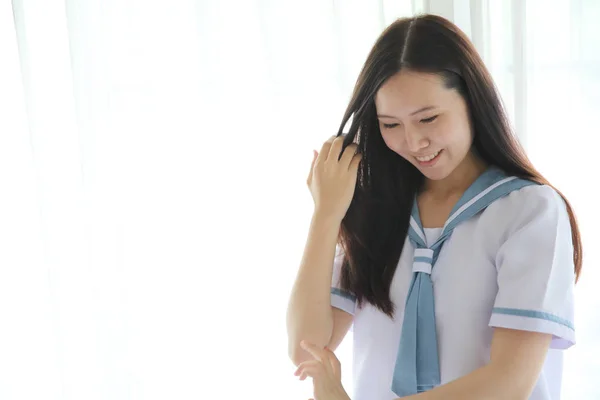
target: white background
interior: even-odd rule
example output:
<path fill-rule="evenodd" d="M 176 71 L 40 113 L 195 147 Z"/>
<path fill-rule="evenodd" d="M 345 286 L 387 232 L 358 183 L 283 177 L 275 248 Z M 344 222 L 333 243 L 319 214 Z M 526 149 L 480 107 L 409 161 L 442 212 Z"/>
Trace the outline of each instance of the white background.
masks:
<path fill-rule="evenodd" d="M 311 383 L 298 383 L 286 353 L 285 308 L 300 260 L 313 204 L 305 184 L 313 150 L 336 131 L 360 68 L 377 35 L 396 18 L 427 10 L 451 18 L 472 37 L 493 74 L 517 130 L 537 168 L 568 196 L 578 215 L 585 249 L 584 272 L 577 290 L 578 345 L 568 351 L 563 393 L 565 399 L 592 399 L 600 397 L 595 380 L 600 371 L 600 331 L 596 231 L 599 222 L 592 185 L 596 166 L 597 111 L 600 105 L 600 3 L 592 0 L 462 1 L 268 1 L 16 0 L 0 4 L 0 188 L 0 399 L 200 399 L 215 398 L 308 399 Z M 351 388 L 349 336 L 337 353 L 344 364 L 344 385 Z"/>

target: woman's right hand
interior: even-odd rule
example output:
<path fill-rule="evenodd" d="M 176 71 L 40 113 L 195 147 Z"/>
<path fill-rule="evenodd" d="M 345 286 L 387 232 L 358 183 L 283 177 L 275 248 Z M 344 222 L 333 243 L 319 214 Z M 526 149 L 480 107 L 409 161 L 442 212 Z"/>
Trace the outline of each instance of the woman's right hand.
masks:
<path fill-rule="evenodd" d="M 362 157 L 361 153 L 355 154 L 358 145 L 353 143 L 347 146 L 338 162 L 338 158 L 341 151 L 344 138 L 343 136 L 333 136 L 323 144 L 320 152 L 314 151 L 314 156 L 307 182 L 315 205 L 315 213 L 328 218 L 334 218 L 341 222 L 349 207 L 355 191 L 358 167 Z"/>

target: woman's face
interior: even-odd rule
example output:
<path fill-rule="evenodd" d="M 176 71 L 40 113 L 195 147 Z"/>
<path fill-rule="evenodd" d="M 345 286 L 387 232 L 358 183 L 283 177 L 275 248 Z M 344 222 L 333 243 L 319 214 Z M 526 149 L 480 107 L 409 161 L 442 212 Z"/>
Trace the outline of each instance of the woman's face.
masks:
<path fill-rule="evenodd" d="M 426 178 L 433 180 L 440 180 L 445 178 L 460 165 L 471 149 L 473 138 L 466 102 L 456 90 L 444 88 L 443 79 L 440 75 L 402 70 L 384 83 L 376 94 L 375 101 L 381 134 L 387 146 L 392 150 L 410 162 L 421 171 Z"/>

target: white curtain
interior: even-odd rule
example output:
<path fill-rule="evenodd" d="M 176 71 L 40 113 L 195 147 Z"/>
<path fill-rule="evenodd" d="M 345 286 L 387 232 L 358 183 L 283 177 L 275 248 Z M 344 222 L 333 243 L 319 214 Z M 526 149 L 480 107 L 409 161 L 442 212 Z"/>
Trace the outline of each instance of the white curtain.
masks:
<path fill-rule="evenodd" d="M 578 346 L 568 351 L 563 397 L 589 399 L 600 396 L 595 380 L 600 352 L 596 259 L 594 227 L 600 223 L 589 187 L 595 165 L 595 111 L 600 107 L 599 4 L 593 0 L 461 1 L 353 1 L 85 0 L 16 0 L 0 3 L 0 188 L 0 399 L 82 400 L 239 398 L 306 399 L 311 393 L 310 382 L 298 383 L 286 354 L 285 307 L 304 246 L 312 204 L 305 182 L 314 149 L 336 131 L 359 70 L 378 33 L 396 18 L 429 11 L 452 19 L 472 37 L 497 81 L 515 125 L 537 167 L 568 196 L 578 214 L 586 250 L 583 276 L 577 290 Z M 345 386 L 351 390 L 350 334 L 338 352 L 343 364 Z"/>

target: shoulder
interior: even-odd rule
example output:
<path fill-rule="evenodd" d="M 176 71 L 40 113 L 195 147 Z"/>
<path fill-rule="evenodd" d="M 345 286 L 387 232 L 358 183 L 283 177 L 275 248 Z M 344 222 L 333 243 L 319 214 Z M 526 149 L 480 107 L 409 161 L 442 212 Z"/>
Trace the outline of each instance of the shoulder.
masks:
<path fill-rule="evenodd" d="M 551 206 L 560 207 L 564 206 L 564 201 L 558 192 L 551 186 L 534 183 L 513 191 L 506 196 L 506 205 L 514 204 L 513 205 L 519 204 L 522 205 L 525 203 L 534 203 L 539 205 L 546 204 Z"/>
<path fill-rule="evenodd" d="M 515 217 L 526 214 L 567 213 L 566 205 L 560 194 L 550 186 L 533 183 L 518 189 L 514 190 L 505 196 L 499 199 L 489 207 L 491 212 L 501 214 L 505 217 Z"/>
<path fill-rule="evenodd" d="M 508 236 L 522 228 L 533 224 L 537 225 L 539 229 L 570 230 L 569 216 L 565 202 L 559 193 L 551 186 L 534 183 L 515 190 L 497 200 L 486 209 L 482 215 L 482 222 L 493 225 L 498 232 Z"/>

